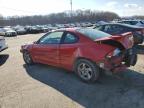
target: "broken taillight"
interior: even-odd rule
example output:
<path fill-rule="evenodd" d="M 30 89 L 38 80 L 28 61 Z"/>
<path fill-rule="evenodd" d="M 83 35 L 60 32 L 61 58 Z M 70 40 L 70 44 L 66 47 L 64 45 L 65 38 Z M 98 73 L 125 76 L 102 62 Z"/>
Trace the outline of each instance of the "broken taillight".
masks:
<path fill-rule="evenodd" d="M 118 56 L 121 52 L 122 51 L 118 48 L 116 48 L 116 49 L 110 52 L 106 55 L 106 58 L 110 58 L 114 56 Z"/>

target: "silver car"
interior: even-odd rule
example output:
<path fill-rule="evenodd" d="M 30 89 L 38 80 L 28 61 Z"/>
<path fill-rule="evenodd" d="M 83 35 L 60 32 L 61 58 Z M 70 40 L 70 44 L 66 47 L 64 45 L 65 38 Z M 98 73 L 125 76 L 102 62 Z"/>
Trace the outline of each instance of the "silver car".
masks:
<path fill-rule="evenodd" d="M 5 32 L 5 36 L 17 36 L 17 32 L 11 28 L 3 28 Z"/>

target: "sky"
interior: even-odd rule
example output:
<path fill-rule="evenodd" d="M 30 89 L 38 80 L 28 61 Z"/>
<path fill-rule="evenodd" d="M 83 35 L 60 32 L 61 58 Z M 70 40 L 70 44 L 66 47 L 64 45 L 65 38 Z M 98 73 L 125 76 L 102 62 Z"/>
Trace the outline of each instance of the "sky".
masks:
<path fill-rule="evenodd" d="M 70 0 L 0 0 L 0 14 L 4 16 L 17 16 L 34 15 L 44 15 L 52 13 L 56 13 L 65 11 L 70 10 Z M 88 9 L 102 11 L 109 11 L 114 12 L 121 16 L 125 16 L 140 15 L 144 15 L 144 0 L 72 0 L 73 2 L 73 10 L 81 9 L 84 10 Z"/>

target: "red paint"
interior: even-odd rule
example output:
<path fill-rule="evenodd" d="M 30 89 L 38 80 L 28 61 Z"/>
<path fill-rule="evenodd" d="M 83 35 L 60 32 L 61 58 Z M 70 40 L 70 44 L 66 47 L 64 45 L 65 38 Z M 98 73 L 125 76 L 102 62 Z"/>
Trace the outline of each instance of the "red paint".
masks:
<path fill-rule="evenodd" d="M 129 34 L 124 34 L 124 36 L 114 36 L 98 39 L 94 41 L 93 41 L 87 37 L 79 33 L 74 29 L 67 29 L 63 31 L 67 31 L 73 33 L 77 36 L 78 36 L 79 40 L 77 43 L 71 44 L 50 44 L 44 45 L 36 44 L 26 45 L 22 46 L 21 52 L 24 52 L 22 51 L 26 50 L 30 53 L 32 58 L 34 62 L 39 63 L 46 64 L 50 65 L 64 68 L 69 70 L 73 70 L 73 66 L 76 59 L 81 57 L 82 58 L 88 59 L 94 62 L 95 62 L 98 66 L 100 62 L 103 62 L 105 64 L 104 69 L 114 71 L 114 70 L 118 71 L 118 69 L 125 67 L 127 66 L 120 65 L 124 58 L 122 57 L 114 57 L 109 59 L 111 60 L 106 59 L 106 55 L 111 52 L 113 53 L 113 52 L 117 47 L 112 46 L 105 44 L 100 43 L 100 41 L 105 40 L 110 40 L 108 39 L 114 40 L 121 43 L 125 48 L 125 50 L 132 47 L 133 46 L 133 42 L 128 39 L 131 36 L 129 32 Z M 119 65 L 119 67 L 115 67 L 111 64 Z"/>

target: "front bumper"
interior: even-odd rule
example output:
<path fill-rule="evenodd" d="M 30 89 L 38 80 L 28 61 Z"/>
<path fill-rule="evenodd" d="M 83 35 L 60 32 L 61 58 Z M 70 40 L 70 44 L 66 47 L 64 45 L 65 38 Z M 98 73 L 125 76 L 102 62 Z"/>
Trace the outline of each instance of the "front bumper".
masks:
<path fill-rule="evenodd" d="M 6 31 L 5 36 L 16 36 L 18 34 L 15 32 L 7 32 Z"/>
<path fill-rule="evenodd" d="M 129 49 L 125 51 L 120 54 L 121 55 L 110 57 L 112 58 L 106 58 L 103 60 L 97 63 L 98 66 L 99 64 L 99 67 L 105 70 L 115 72 L 122 71 L 126 69 L 127 67 L 134 66 L 136 64 L 137 60 L 137 55 L 134 50 L 135 49 Z"/>

